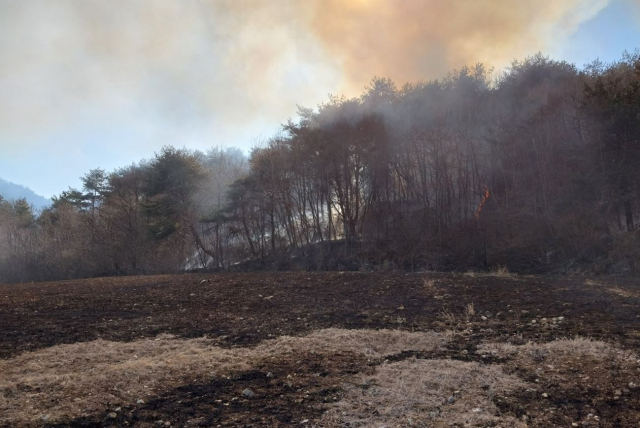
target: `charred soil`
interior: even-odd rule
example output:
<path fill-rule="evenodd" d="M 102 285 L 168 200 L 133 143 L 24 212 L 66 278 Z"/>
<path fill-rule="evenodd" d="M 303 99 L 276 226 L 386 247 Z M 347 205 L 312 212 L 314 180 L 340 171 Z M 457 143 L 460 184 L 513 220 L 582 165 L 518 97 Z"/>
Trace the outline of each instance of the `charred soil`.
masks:
<path fill-rule="evenodd" d="M 576 426 L 636 427 L 640 422 L 640 365 L 635 355 L 640 355 L 640 285 L 629 279 L 501 275 L 390 273 L 292 273 L 195 274 L 91 279 L 45 283 L 0 285 L 0 361 L 6 362 L 56 346 L 100 340 L 111 342 L 134 342 L 169 334 L 181 339 L 206 338 L 212 346 L 229 350 L 251 348 L 283 336 L 304 336 L 321 329 L 386 329 L 413 332 L 438 332 L 448 339 L 445 345 L 431 349 L 400 348 L 382 357 L 342 351 L 292 350 L 278 357 L 252 359 L 250 368 L 203 376 L 158 390 L 139 402 L 104 402 L 103 409 L 55 420 L 39 414 L 22 422 L 0 419 L 0 425 L 63 426 L 340 426 L 339 422 L 322 418 L 355 388 L 366 395 L 373 386 L 383 388 L 374 381 L 377 368 L 411 360 L 441 360 L 498 368 L 528 385 L 489 393 L 486 408 L 468 409 L 485 413 L 495 419 L 456 419 L 446 416 L 446 406 L 462 400 L 443 389 L 444 402 L 433 407 L 427 422 L 390 420 L 390 426 L 464 426 L 465 421 L 480 426 L 514 426 L 512 421 L 531 427 Z M 0 390 L 0 406 L 18 394 L 36 394 L 38 388 L 27 381 Z M 368 426 L 364 419 L 361 425 L 349 418 L 349 426 Z M 577 337 L 588 338 L 592 342 L 569 340 Z"/>

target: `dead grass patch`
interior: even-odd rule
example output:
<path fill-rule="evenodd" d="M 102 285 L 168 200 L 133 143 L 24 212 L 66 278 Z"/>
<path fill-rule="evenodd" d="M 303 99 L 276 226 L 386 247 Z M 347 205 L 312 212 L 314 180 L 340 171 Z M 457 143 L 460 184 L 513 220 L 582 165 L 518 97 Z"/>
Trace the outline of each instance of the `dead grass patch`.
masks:
<path fill-rule="evenodd" d="M 609 293 L 620 297 L 627 298 L 640 298 L 640 293 L 636 290 L 625 289 L 620 287 L 606 285 L 604 282 L 600 282 L 590 279 L 585 280 L 585 285 L 598 288 L 604 290 Z"/>
<path fill-rule="evenodd" d="M 513 274 L 509 272 L 508 268 L 505 266 L 501 266 L 489 273 L 492 276 L 504 278 L 509 278 L 513 277 Z"/>
<path fill-rule="evenodd" d="M 477 353 L 482 354 L 490 355 L 494 357 L 505 358 L 510 358 L 518 354 L 520 347 L 509 343 L 499 342 L 481 343 L 477 348 Z"/>
<path fill-rule="evenodd" d="M 485 343 L 478 346 L 477 353 L 488 354 L 502 358 L 511 358 L 515 357 L 522 363 L 539 363 L 544 360 L 551 362 L 561 363 L 564 359 L 587 358 L 604 362 L 606 361 L 631 362 L 636 361 L 635 354 L 629 351 L 623 350 L 605 342 L 593 340 L 586 338 L 576 338 L 572 339 L 562 339 L 544 343 L 529 343 L 518 346 L 507 343 Z"/>
<path fill-rule="evenodd" d="M 518 374 L 522 378 L 532 381 L 532 388 L 528 389 L 529 412 L 537 415 L 537 426 L 567 426 L 573 424 L 593 426 L 597 420 L 588 421 L 594 414 L 602 416 L 607 414 L 607 402 L 618 402 L 622 406 L 613 411 L 620 420 L 637 421 L 637 413 L 633 404 L 626 408 L 627 403 L 633 399 L 633 390 L 638 383 L 638 359 L 634 353 L 604 342 L 582 338 L 556 340 L 546 343 L 529 343 L 519 346 L 502 343 L 492 343 L 479 346 L 477 352 L 507 359 L 502 366 L 505 372 Z M 561 421 L 547 402 L 579 402 L 588 390 L 597 390 L 597 398 L 587 402 L 587 410 L 583 413 L 592 415 L 586 417 L 579 408 L 570 408 Z M 532 395 L 540 397 L 540 401 L 531 401 Z M 619 426 L 627 426 L 623 421 Z"/>
<path fill-rule="evenodd" d="M 396 363 L 386 364 L 379 367 L 375 374 L 363 377 L 357 385 L 347 385 L 344 398 L 323 415 L 321 425 L 326 427 L 433 426 L 490 426 L 515 427 L 526 426 L 514 418 L 506 416 L 497 416 L 497 410 L 491 399 L 497 394 L 502 394 L 524 388 L 527 384 L 513 375 L 505 374 L 500 367 L 450 360 L 407 360 Z"/>
<path fill-rule="evenodd" d="M 37 422 L 44 417 L 51 421 L 77 417 L 105 410 L 108 406 L 130 405 L 178 386 L 226 375 L 235 371 L 249 370 L 263 359 L 302 351 L 322 353 L 352 352 L 372 359 L 408 350 L 425 351 L 434 350 L 446 342 L 446 335 L 439 333 L 415 333 L 391 330 L 356 330 L 326 329 L 316 331 L 304 337 L 282 337 L 264 342 L 255 347 L 228 349 L 217 347 L 208 339 L 183 340 L 167 335 L 152 339 L 126 343 L 98 340 L 90 342 L 57 346 L 0 361 L 0 424 L 18 425 Z"/>
<path fill-rule="evenodd" d="M 439 318 L 448 326 L 457 326 L 458 323 L 459 325 L 459 321 L 458 316 L 457 316 L 451 311 L 447 309 L 444 310 L 439 313 Z"/>
<path fill-rule="evenodd" d="M 228 376 L 235 372 L 252 370 L 267 359 L 291 357 L 308 352 L 329 356 L 341 353 L 351 353 L 371 359 L 379 359 L 405 351 L 430 352 L 443 347 L 451 336 L 446 333 L 427 332 L 421 333 L 392 330 L 349 330 L 333 328 L 315 331 L 303 337 L 286 336 L 266 341 L 253 347 L 227 349 L 218 347 L 209 339 L 180 339 L 169 335 L 128 343 L 99 340 L 91 342 L 57 346 L 0 361 L 0 425 L 16 426 L 39 423 L 44 416 L 51 422 L 97 413 L 119 406 L 132 406 L 140 399 L 145 400 L 182 385 L 205 382 L 214 377 Z M 519 427 L 522 422 L 508 416 L 499 416 L 491 398 L 533 386 L 514 375 L 516 366 L 555 379 L 562 367 L 579 367 L 580 361 L 589 361 L 590 376 L 603 379 L 611 363 L 636 368 L 638 361 L 634 354 L 603 342 L 580 338 L 541 343 L 530 343 L 519 346 L 507 343 L 487 343 L 479 345 L 477 352 L 507 359 L 504 365 L 491 365 L 451 360 L 407 360 L 379 365 L 373 374 L 355 375 L 345 386 L 342 400 L 332 405 L 319 422 L 324 427 L 415 426 L 486 426 Z M 602 374 L 593 372 L 593 366 L 602 367 Z"/>
<path fill-rule="evenodd" d="M 607 287 L 606 290 L 607 291 L 612 294 L 622 297 L 627 298 L 640 298 L 640 292 L 630 290 L 626 290 L 621 288 L 615 287 Z"/>
<path fill-rule="evenodd" d="M 423 289 L 429 294 L 433 294 L 437 291 L 435 286 L 436 282 L 433 278 L 424 277 L 422 281 L 423 285 Z"/>
<path fill-rule="evenodd" d="M 298 337 L 284 336 L 256 347 L 254 351 L 261 355 L 288 352 L 295 352 L 301 349 L 321 353 L 331 353 L 348 351 L 363 355 L 372 359 L 394 354 L 404 351 L 419 351 L 426 352 L 435 350 L 447 343 L 448 337 L 445 333 L 433 332 L 409 332 L 397 330 L 349 330 L 332 328 L 315 331 L 306 336 Z"/>
<path fill-rule="evenodd" d="M 491 277 L 508 278 L 512 279 L 516 278 L 516 274 L 510 272 L 506 266 L 500 266 L 488 272 L 482 272 L 470 270 L 464 273 L 463 275 L 470 278 L 483 277 Z"/>
<path fill-rule="evenodd" d="M 467 323 L 468 323 L 474 318 L 476 314 L 474 305 L 475 304 L 471 303 L 466 305 L 465 310 L 464 316 Z"/>
<path fill-rule="evenodd" d="M 473 321 L 477 314 L 473 303 L 470 303 L 465 306 L 463 313 L 455 313 L 448 309 L 442 310 L 439 314 L 439 319 L 446 327 L 449 331 L 449 334 L 453 333 L 460 327 L 468 328 L 468 324 L 469 324 Z"/>

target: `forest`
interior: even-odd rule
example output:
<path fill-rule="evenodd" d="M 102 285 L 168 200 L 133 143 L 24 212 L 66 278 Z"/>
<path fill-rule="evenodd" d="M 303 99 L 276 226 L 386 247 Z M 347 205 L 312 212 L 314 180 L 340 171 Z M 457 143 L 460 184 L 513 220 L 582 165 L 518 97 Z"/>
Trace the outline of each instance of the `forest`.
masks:
<path fill-rule="evenodd" d="M 0 282 L 20 282 L 105 276 L 180 272 L 191 270 L 384 270 L 477 271 L 499 269 L 525 273 L 637 274 L 640 267 L 640 53 L 637 49 L 610 65 L 596 61 L 582 68 L 538 54 L 518 62 L 498 73 L 480 64 L 458 70 L 441 79 L 396 85 L 392 80 L 376 77 L 358 98 L 332 96 L 316 108 L 299 107 L 298 117 L 287 121 L 277 134 L 253 149 L 248 157 L 238 149 L 213 148 L 206 152 L 166 146 L 150 159 L 109 172 L 95 168 L 82 177 L 82 188 L 63 191 L 46 210 L 36 211 L 24 199 L 13 202 L 0 198 Z"/>

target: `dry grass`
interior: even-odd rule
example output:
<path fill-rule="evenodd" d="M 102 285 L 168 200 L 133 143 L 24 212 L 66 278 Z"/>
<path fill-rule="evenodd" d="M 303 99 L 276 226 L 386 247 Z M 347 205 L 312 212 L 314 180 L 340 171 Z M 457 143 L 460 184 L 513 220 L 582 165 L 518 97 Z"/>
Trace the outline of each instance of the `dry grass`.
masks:
<path fill-rule="evenodd" d="M 492 342 L 479 345 L 477 349 L 477 353 L 482 354 L 490 355 L 496 357 L 504 358 L 508 358 L 512 357 L 518 353 L 521 347 L 509 343 L 497 342 L 499 343 Z"/>
<path fill-rule="evenodd" d="M 603 290 L 609 293 L 620 297 L 627 298 L 640 298 L 640 292 L 633 288 L 624 288 L 617 286 L 613 285 L 609 285 L 601 281 L 597 281 L 593 279 L 585 279 L 585 285 Z"/>
<path fill-rule="evenodd" d="M 509 278 L 513 277 L 513 274 L 511 274 L 506 266 L 501 266 L 491 272 L 490 275 L 492 276 L 504 278 Z"/>
<path fill-rule="evenodd" d="M 620 362 L 635 361 L 636 357 L 633 353 L 618 348 L 605 342 L 582 338 L 563 339 L 541 344 L 537 343 L 529 343 L 519 346 L 507 343 L 486 343 L 479 346 L 477 352 L 483 354 L 488 354 L 502 358 L 515 358 L 522 364 L 535 364 L 545 360 L 551 363 L 562 363 L 564 359 L 585 358 L 590 358 L 594 360 L 603 362 L 616 360 Z"/>
<path fill-rule="evenodd" d="M 430 294 L 434 294 L 436 291 L 436 286 L 435 288 L 436 281 L 427 277 L 424 277 L 422 281 L 423 287 L 423 288 L 426 292 Z"/>
<path fill-rule="evenodd" d="M 0 362 L 0 370 L 3 374 L 0 384 L 0 391 L 4 392 L 0 397 L 0 423 L 17 424 L 21 422 L 36 421 L 47 414 L 51 421 L 64 417 L 74 417 L 103 410 L 107 403 L 115 405 L 136 403 L 138 399 L 146 399 L 174 385 L 183 384 L 208 374 L 229 370 L 249 368 L 248 362 L 239 356 L 237 351 L 216 348 L 203 339 L 183 340 L 163 337 L 156 340 L 146 340 L 130 343 L 120 343 L 101 340 L 84 343 L 57 346 Z"/>
<path fill-rule="evenodd" d="M 282 337 L 264 342 L 254 347 L 226 349 L 218 347 L 209 339 L 180 339 L 169 335 L 128 343 L 97 341 L 57 346 L 0 361 L 0 425 L 16 426 L 38 423 L 45 414 L 51 422 L 87 415 L 122 405 L 134 405 L 138 399 L 147 399 L 179 386 L 253 369 L 267 359 L 293 357 L 302 351 L 327 355 L 348 352 L 378 360 L 407 350 L 427 352 L 442 348 L 447 342 L 447 333 L 416 333 L 393 330 L 347 330 L 334 328 L 315 331 L 304 337 Z M 491 397 L 531 386 L 513 375 L 514 366 L 549 372 L 552 367 L 575 366 L 577 360 L 588 359 L 606 371 L 610 362 L 635 368 L 638 364 L 635 355 L 603 342 L 578 338 L 541 344 L 531 343 L 519 346 L 506 343 L 486 343 L 479 346 L 477 352 L 507 359 L 507 365 L 490 365 L 450 360 L 408 360 L 380 365 L 372 375 L 357 375 L 346 385 L 343 399 L 333 405 L 320 422 L 325 427 L 414 426 L 487 426 L 519 427 L 521 422 L 509 417 L 498 416 Z M 464 316 L 472 317 L 475 311 L 469 304 Z"/>
<path fill-rule="evenodd" d="M 608 362 L 616 361 L 620 363 L 636 361 L 636 357 L 632 352 L 623 350 L 602 341 L 597 341 L 585 338 L 576 338 L 570 339 L 558 340 L 542 344 L 529 343 L 522 346 L 522 352 L 519 354 L 525 359 L 536 359 L 540 360 L 541 356 L 547 363 L 556 364 L 562 364 L 566 359 L 585 358 L 589 358 L 597 361 Z"/>
<path fill-rule="evenodd" d="M 550 382 L 566 383 L 569 375 L 574 382 L 582 383 L 585 387 L 593 385 L 603 385 L 607 386 L 613 384 L 620 388 L 627 385 L 617 373 L 637 373 L 638 359 L 633 352 L 621 349 L 607 343 L 582 338 L 558 340 L 542 344 L 534 343 L 529 343 L 519 346 L 502 343 L 492 343 L 479 346 L 477 352 L 507 359 L 503 367 L 505 371 L 525 373 Z M 611 371 L 612 366 L 617 369 Z"/>
<path fill-rule="evenodd" d="M 324 414 L 320 426 L 330 428 L 347 426 L 352 427 L 411 427 L 489 426 L 506 427 L 527 427 L 526 423 L 510 416 L 500 415 L 492 401 L 493 396 L 516 392 L 523 389 L 536 389 L 536 384 L 529 384 L 514 375 L 516 366 L 556 379 L 558 368 L 575 367 L 576 361 L 591 361 L 589 375 L 603 379 L 609 375 L 609 366 L 613 361 L 620 367 L 627 366 L 635 370 L 638 361 L 633 353 L 625 351 L 603 342 L 579 338 L 539 344 L 531 343 L 519 346 L 508 343 L 486 343 L 479 346 L 477 353 L 510 359 L 507 365 L 489 365 L 451 360 L 407 360 L 380 366 L 373 375 L 362 376 L 358 382 L 346 385 L 344 397 Z"/>
<path fill-rule="evenodd" d="M 510 272 L 506 266 L 501 266 L 488 272 L 481 272 L 469 270 L 462 275 L 472 278 L 481 277 L 493 277 L 514 279 L 519 278 L 532 278 L 532 275 L 517 275 Z"/>
<path fill-rule="evenodd" d="M 633 290 L 625 289 L 618 287 L 605 287 L 604 289 L 608 292 L 617 296 L 625 298 L 640 298 L 640 294 L 637 290 Z"/>
<path fill-rule="evenodd" d="M 111 342 L 102 340 L 68 345 L 61 345 L 0 361 L 0 424 L 18 425 L 38 421 L 46 415 L 52 421 L 103 411 L 109 406 L 130 405 L 175 387 L 240 370 L 250 370 L 261 359 L 280 356 L 301 351 L 322 353 L 353 352 L 373 359 L 407 350 L 431 351 L 446 343 L 446 335 L 438 333 L 414 333 L 391 330 L 354 330 L 326 329 L 316 331 L 305 337 L 282 337 L 264 342 L 256 347 L 227 349 L 214 346 L 211 341 L 204 339 L 185 340 L 166 335 L 150 340 L 143 340 L 129 343 Z"/>
<path fill-rule="evenodd" d="M 441 311 L 439 315 L 439 317 L 446 325 L 451 326 L 455 326 L 460 323 L 459 322 L 458 318 L 454 313 L 449 310 L 445 309 L 446 310 Z"/>
<path fill-rule="evenodd" d="M 465 306 L 464 312 L 460 313 L 455 313 L 448 309 L 443 310 L 439 314 L 439 318 L 448 328 L 452 329 L 456 329 L 462 325 L 460 324 L 469 324 L 473 320 L 476 315 L 475 307 L 473 303 L 470 303 Z M 469 326 L 465 326 L 466 329 Z"/>
<path fill-rule="evenodd" d="M 259 346 L 254 350 L 262 356 L 277 353 L 295 352 L 300 349 L 321 353 L 331 353 L 349 351 L 366 356 L 371 359 L 379 358 L 408 350 L 426 352 L 435 350 L 446 344 L 448 340 L 446 333 L 428 332 L 410 332 L 395 330 L 348 330 L 332 328 L 315 331 L 305 337 L 294 337 L 284 336 Z"/>
<path fill-rule="evenodd" d="M 358 385 L 348 385 L 344 397 L 323 415 L 321 426 L 330 427 L 375 427 L 386 426 L 390 427 L 463 426 L 493 426 L 512 427 L 527 426 L 510 417 L 496 416 L 497 410 L 491 399 L 495 395 L 517 390 L 526 386 L 524 382 L 512 375 L 505 374 L 499 367 L 483 365 L 477 363 L 448 360 L 407 360 L 397 363 L 386 364 L 378 368 L 374 375 L 363 377 Z"/>
<path fill-rule="evenodd" d="M 466 305 L 465 310 L 465 314 L 464 314 L 466 322 L 468 323 L 472 320 L 476 313 L 475 308 L 473 303 L 471 303 Z"/>

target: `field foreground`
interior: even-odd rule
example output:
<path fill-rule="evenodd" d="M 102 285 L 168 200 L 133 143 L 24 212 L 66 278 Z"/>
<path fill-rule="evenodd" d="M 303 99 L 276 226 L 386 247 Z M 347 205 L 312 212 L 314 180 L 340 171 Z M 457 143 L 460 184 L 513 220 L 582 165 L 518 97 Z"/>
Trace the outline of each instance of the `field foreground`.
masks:
<path fill-rule="evenodd" d="M 206 426 L 399 427 L 499 426 L 504 427 L 638 427 L 640 421 L 640 286 L 628 280 L 492 275 L 333 273 L 300 273 L 192 275 L 113 278 L 0 286 L 0 426 L 87 427 L 91 426 L 192 427 Z"/>

